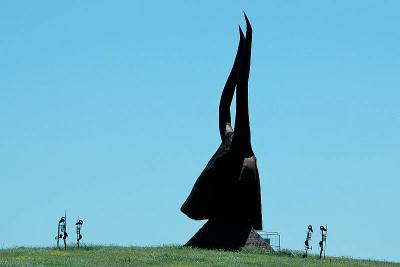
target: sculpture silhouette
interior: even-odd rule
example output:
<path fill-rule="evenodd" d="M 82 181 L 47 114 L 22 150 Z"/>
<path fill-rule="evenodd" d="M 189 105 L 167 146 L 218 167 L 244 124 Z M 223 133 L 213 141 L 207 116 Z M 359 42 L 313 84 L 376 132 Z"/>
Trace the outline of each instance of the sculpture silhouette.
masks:
<path fill-rule="evenodd" d="M 310 244 L 311 239 L 313 231 L 312 225 L 308 225 L 308 227 L 306 239 L 304 243 L 305 245 L 305 252 L 303 256 L 303 257 L 307 257 L 308 255 L 308 250 L 313 248 L 312 247 Z"/>
<path fill-rule="evenodd" d="M 209 248 L 235 249 L 244 246 L 252 228 L 258 230 L 262 229 L 261 201 L 259 175 L 255 156 L 251 144 L 251 139 L 248 108 L 248 83 L 250 68 L 252 36 L 252 27 L 245 13 L 246 24 L 246 38 L 239 25 L 240 39 L 234 63 L 222 92 L 219 108 L 219 128 L 221 139 L 221 144 L 196 181 L 191 192 L 181 208 L 182 212 L 192 219 L 199 220 L 210 219 L 187 244 L 191 246 Z M 233 131 L 231 124 L 230 106 L 236 88 L 236 109 L 235 126 Z"/>
<path fill-rule="evenodd" d="M 320 226 L 321 237 L 321 241 L 319 243 L 320 248 L 320 252 L 319 256 L 321 260 L 322 256 L 323 251 L 324 253 L 324 259 L 325 257 L 326 243 L 327 229 L 327 225 L 326 227 L 322 226 Z"/>

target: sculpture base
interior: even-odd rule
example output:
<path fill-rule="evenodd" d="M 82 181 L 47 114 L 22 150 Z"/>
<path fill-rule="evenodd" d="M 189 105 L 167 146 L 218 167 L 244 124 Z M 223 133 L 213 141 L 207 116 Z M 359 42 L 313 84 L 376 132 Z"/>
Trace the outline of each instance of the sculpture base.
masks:
<path fill-rule="evenodd" d="M 248 223 L 242 222 L 238 222 L 215 220 L 210 219 L 185 245 L 191 247 L 209 249 L 238 250 L 244 247 L 252 247 L 261 249 L 270 252 L 274 251 L 269 245 Z"/>

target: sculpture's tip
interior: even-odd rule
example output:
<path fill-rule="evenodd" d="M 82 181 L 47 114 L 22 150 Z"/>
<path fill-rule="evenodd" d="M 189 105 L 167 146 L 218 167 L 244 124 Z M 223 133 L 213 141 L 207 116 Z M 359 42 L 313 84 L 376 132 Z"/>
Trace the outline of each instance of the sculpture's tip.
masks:
<path fill-rule="evenodd" d="M 245 15 L 246 25 L 247 29 L 250 29 L 251 31 L 252 28 L 249 20 L 245 12 L 246 11 L 243 11 L 244 17 Z"/>
<path fill-rule="evenodd" d="M 242 40 L 246 38 L 245 37 L 243 32 L 239 24 L 240 39 Z"/>
<path fill-rule="evenodd" d="M 248 18 L 246 12 L 244 10 L 243 12 L 246 22 L 248 22 Z"/>

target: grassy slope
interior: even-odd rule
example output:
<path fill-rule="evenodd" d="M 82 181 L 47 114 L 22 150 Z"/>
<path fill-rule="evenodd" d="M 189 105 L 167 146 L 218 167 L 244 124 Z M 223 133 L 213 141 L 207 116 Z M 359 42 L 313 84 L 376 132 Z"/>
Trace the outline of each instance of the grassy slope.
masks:
<path fill-rule="evenodd" d="M 400 266 L 400 264 L 365 260 L 356 260 L 344 258 L 328 258 L 321 260 L 315 257 L 310 257 L 306 259 L 302 258 L 300 253 L 295 253 L 287 251 L 274 254 L 266 254 L 256 250 L 246 250 L 238 252 L 211 251 L 177 247 L 151 247 L 147 248 L 133 247 L 89 246 L 80 249 L 72 248 L 66 251 L 60 250 L 53 248 L 20 248 L 0 250 L 0 266 L 202 266 L 200 267 L 209 266 Z"/>

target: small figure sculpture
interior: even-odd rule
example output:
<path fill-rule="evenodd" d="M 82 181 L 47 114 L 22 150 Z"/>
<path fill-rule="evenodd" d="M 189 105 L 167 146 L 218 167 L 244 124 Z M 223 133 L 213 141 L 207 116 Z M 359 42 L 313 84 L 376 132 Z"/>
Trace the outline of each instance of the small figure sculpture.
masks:
<path fill-rule="evenodd" d="M 222 92 L 219 108 L 219 129 L 221 140 L 221 144 L 198 178 L 189 196 L 182 206 L 181 211 L 192 219 L 197 220 L 209 219 L 206 225 L 186 244 L 190 246 L 208 248 L 235 249 L 244 245 L 245 237 L 251 229 L 262 230 L 261 198 L 259 176 L 256 160 L 251 144 L 251 139 L 248 106 L 248 83 L 250 68 L 252 36 L 252 27 L 245 13 L 246 24 L 246 38 L 239 25 L 240 39 L 234 63 Z M 234 129 L 231 124 L 230 107 L 235 90 L 236 86 L 236 115 Z"/>
<path fill-rule="evenodd" d="M 76 225 L 77 242 L 77 246 L 79 249 L 80 245 L 80 240 L 82 239 L 81 230 L 83 223 L 83 221 L 79 219 L 78 220 L 75 225 Z"/>
<path fill-rule="evenodd" d="M 324 259 L 325 257 L 326 244 L 327 230 L 327 225 L 326 227 L 322 226 L 320 226 L 321 237 L 321 241 L 319 242 L 320 250 L 320 260 L 322 256 L 322 252 L 324 252 Z"/>
<path fill-rule="evenodd" d="M 312 225 L 308 225 L 308 227 L 306 239 L 304 243 L 305 243 L 305 252 L 304 257 L 307 257 L 307 253 L 310 248 L 312 251 L 312 246 L 310 246 L 311 239 L 313 231 Z"/>
<path fill-rule="evenodd" d="M 65 216 L 61 217 L 61 218 L 58 223 L 58 231 L 56 239 L 57 239 L 57 249 L 59 246 L 59 241 L 62 237 L 64 244 L 64 249 L 66 250 L 67 247 L 66 242 L 67 237 L 68 239 L 67 228 L 66 214 L 65 212 Z"/>

